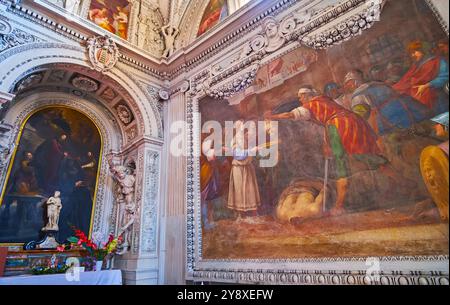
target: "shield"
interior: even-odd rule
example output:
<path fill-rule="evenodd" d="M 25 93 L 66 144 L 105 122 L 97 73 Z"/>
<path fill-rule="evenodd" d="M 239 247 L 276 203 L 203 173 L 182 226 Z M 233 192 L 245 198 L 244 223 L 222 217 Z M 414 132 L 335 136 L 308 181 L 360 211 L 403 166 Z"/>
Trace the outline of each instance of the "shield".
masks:
<path fill-rule="evenodd" d="M 420 165 L 422 176 L 427 188 L 439 210 L 440 215 L 442 220 L 448 220 L 449 210 L 448 211 L 449 201 L 449 159 L 444 150 L 437 146 L 428 146 L 422 151 L 420 159 Z"/>

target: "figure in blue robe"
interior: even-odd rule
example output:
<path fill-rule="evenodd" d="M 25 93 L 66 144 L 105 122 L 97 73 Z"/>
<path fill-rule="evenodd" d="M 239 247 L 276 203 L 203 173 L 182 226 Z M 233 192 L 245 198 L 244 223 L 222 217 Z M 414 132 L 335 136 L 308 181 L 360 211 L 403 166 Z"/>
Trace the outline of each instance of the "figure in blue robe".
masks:
<path fill-rule="evenodd" d="M 433 112 L 427 107 L 408 95 L 404 95 L 400 94 L 384 83 L 378 82 L 369 82 L 361 85 L 353 92 L 352 99 L 352 110 L 366 118 L 373 129 L 380 135 L 384 135 L 392 132 L 396 129 L 406 129 L 411 127 L 415 124 L 433 117 Z"/>

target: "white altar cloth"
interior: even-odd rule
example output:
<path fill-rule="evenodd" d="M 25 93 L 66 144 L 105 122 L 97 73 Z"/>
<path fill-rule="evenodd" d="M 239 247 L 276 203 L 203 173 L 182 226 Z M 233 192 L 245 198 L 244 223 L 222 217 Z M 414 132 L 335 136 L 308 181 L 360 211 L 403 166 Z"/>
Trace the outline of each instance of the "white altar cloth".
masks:
<path fill-rule="evenodd" d="M 122 275 L 120 270 L 103 270 L 105 271 L 91 272 L 80 272 L 79 277 L 72 275 L 61 274 L 49 275 L 30 275 L 6 277 L 0 277 L 0 285 L 122 285 Z"/>

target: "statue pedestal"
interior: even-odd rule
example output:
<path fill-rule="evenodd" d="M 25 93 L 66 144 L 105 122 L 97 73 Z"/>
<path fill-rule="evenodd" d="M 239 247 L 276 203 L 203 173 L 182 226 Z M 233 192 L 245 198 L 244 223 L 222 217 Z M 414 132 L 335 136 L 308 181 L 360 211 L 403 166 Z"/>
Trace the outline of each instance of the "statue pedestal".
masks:
<path fill-rule="evenodd" d="M 23 250 L 34 250 L 38 249 L 43 250 L 56 249 L 59 245 L 63 244 L 57 241 L 57 239 L 58 231 L 44 231 L 45 235 L 44 238 L 39 241 L 31 241 L 25 244 L 23 248 L 25 249 Z"/>

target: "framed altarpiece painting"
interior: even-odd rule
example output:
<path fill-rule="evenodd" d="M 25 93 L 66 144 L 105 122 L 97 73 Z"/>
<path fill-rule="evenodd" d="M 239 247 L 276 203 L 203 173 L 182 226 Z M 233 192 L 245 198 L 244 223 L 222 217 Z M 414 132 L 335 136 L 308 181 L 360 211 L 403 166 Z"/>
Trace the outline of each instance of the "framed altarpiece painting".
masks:
<path fill-rule="evenodd" d="M 187 100 L 188 140 L 187 179 L 187 276 L 192 281 L 279 284 L 448 284 L 448 181 L 448 32 L 431 1 L 406 0 L 384 1 L 313 1 L 307 9 L 279 16 L 275 14 L 262 20 L 261 30 L 242 47 L 235 50 L 192 78 Z"/>
<path fill-rule="evenodd" d="M 0 201 L 0 244 L 11 246 L 21 246 L 29 242 L 43 240 L 43 229 L 47 223 L 48 211 L 46 204 L 49 197 L 56 196 L 56 191 L 63 204 L 59 212 L 57 240 L 63 242 L 74 234 L 73 228 L 81 229 L 86 235 L 91 236 L 102 150 L 102 137 L 96 124 L 88 117 L 75 109 L 62 105 L 55 105 L 39 108 L 28 115 L 20 127 L 2 190 Z"/>

